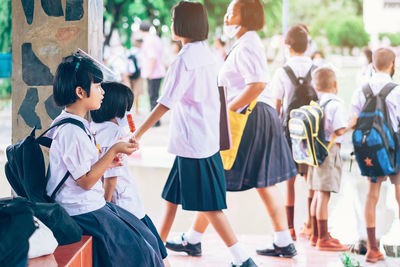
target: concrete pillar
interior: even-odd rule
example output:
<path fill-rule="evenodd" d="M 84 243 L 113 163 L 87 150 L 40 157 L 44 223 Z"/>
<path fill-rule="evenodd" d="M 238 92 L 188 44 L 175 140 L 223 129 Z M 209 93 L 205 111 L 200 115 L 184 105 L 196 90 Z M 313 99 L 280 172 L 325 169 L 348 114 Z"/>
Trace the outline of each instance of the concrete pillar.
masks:
<path fill-rule="evenodd" d="M 103 0 L 12 0 L 12 27 L 13 31 L 12 54 L 13 67 L 12 86 L 12 143 L 16 142 L 27 136 L 33 127 L 42 130 L 47 128 L 55 117 L 59 115 L 61 109 L 55 106 L 52 97 L 52 83 L 56 69 L 62 58 L 70 54 L 80 48 L 101 61 L 102 55 Z"/>

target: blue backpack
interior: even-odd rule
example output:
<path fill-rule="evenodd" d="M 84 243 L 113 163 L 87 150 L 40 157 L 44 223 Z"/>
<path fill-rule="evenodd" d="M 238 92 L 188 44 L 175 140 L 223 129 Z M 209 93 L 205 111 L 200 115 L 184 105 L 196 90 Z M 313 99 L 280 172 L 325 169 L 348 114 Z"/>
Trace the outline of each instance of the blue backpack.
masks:
<path fill-rule="evenodd" d="M 355 155 L 362 175 L 370 177 L 374 181 L 376 181 L 376 177 L 390 175 L 396 173 L 399 167 L 398 161 L 399 161 L 396 151 L 398 148 L 399 141 L 397 136 L 393 129 L 388 113 L 385 100 L 387 96 L 398 84 L 389 83 L 376 95 L 374 95 L 368 83 L 363 88 L 363 92 L 366 98 L 366 102 L 358 118 L 355 130 L 352 137 L 353 141 Z"/>

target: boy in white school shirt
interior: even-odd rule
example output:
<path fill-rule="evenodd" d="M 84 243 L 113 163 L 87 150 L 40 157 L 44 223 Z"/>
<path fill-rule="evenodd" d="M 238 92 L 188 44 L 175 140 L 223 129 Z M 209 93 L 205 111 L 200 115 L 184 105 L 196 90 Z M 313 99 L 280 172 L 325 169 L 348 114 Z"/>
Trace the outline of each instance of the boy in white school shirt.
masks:
<path fill-rule="evenodd" d="M 368 241 L 366 257 L 366 261 L 371 262 L 376 262 L 384 259 L 384 255 L 380 252 L 376 241 L 375 228 L 376 206 L 379 199 L 380 190 L 382 182 L 386 180 L 388 176 L 383 176 L 381 177 L 377 177 L 376 183 L 369 178 L 369 190 L 366 200 L 365 213 Z M 394 75 L 395 67 L 395 53 L 389 48 L 380 48 L 373 53 L 373 63 L 376 73 L 370 78 L 369 85 L 374 95 L 378 94 L 388 83 L 392 82 L 392 76 Z M 396 86 L 386 97 L 386 106 L 394 132 L 398 133 L 400 120 L 400 86 Z M 355 115 L 359 115 L 366 101 L 363 91 L 361 88 L 353 94 L 352 103 L 352 109 Z M 389 176 L 391 182 L 395 187 L 395 191 L 396 199 L 400 208 L 400 173 Z"/>
<path fill-rule="evenodd" d="M 323 67 L 317 69 L 313 75 L 313 80 L 319 95 L 319 101 L 324 113 L 324 128 L 325 138 L 327 143 L 333 142 L 328 155 L 323 162 L 317 167 L 310 167 L 308 173 L 308 185 L 310 190 L 314 191 L 314 195 L 311 207 L 312 221 L 312 228 L 313 232 L 310 239 L 312 246 L 316 246 L 319 250 L 330 251 L 345 251 L 349 249 L 340 243 L 337 239 L 331 237 L 328 231 L 328 205 L 330 198 L 331 192 L 339 193 L 340 189 L 342 170 L 342 163 L 340 155 L 340 148 L 342 140 L 341 136 L 349 130 L 348 125 L 348 116 L 342 100 L 337 96 L 338 88 L 335 73 L 331 68 Z"/>
<path fill-rule="evenodd" d="M 292 69 L 297 78 L 300 77 L 306 77 L 309 72 L 312 71 L 313 65 L 311 58 L 305 55 L 308 45 L 308 34 L 301 25 L 297 25 L 290 28 L 285 38 L 285 43 L 288 47 L 290 56 L 286 64 L 288 66 Z M 272 86 L 276 99 L 276 110 L 283 124 L 284 118 L 295 89 L 295 85 L 291 81 L 283 66 L 276 71 L 272 81 Z M 293 240 L 296 240 L 296 236 L 294 228 L 294 211 L 295 195 L 294 186 L 296 176 L 287 181 L 286 210 L 289 228 L 290 229 Z M 308 204 L 309 216 L 308 221 L 304 226 L 301 234 L 308 236 L 311 234 L 311 226 L 310 207 L 313 195 L 313 191 L 310 191 L 308 197 Z M 298 164 L 298 172 L 303 175 L 307 180 L 307 174 L 308 166 L 303 164 Z"/>

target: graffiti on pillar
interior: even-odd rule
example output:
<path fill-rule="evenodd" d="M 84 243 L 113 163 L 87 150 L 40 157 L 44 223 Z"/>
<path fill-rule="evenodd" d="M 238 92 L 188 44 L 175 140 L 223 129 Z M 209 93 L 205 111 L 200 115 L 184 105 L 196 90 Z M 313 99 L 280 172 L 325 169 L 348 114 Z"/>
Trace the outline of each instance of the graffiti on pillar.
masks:
<path fill-rule="evenodd" d="M 41 0 L 41 4 L 43 9 L 48 16 L 52 16 L 57 17 L 62 16 L 64 15 L 62 7 L 61 0 Z"/>
<path fill-rule="evenodd" d="M 35 54 L 32 49 L 32 43 L 22 43 L 22 77 L 24 82 L 29 86 L 39 86 L 52 85 L 53 81 L 53 76 L 51 73 L 49 68 L 44 64 L 40 60 Z"/>
<path fill-rule="evenodd" d="M 84 16 L 83 0 L 66 0 L 65 17 L 65 21 L 74 21 L 79 20 Z M 61 0 L 41 0 L 42 8 L 47 15 L 56 17 L 65 16 L 62 8 L 62 4 Z M 28 24 L 31 25 L 33 21 L 34 11 L 34 0 L 21 0 L 24 11 L 25 16 Z"/>
<path fill-rule="evenodd" d="M 71 21 L 80 20 L 83 16 L 84 15 L 83 0 L 67 0 L 66 5 L 66 18 L 65 16 L 66 21 Z"/>
<path fill-rule="evenodd" d="M 22 58 L 22 79 L 28 87 L 26 94 L 18 111 L 18 113 L 29 127 L 35 127 L 42 129 L 41 120 L 35 110 L 40 101 L 39 98 L 38 86 L 52 86 L 54 77 L 49 68 L 40 57 L 43 55 L 48 55 L 48 53 L 43 53 L 35 54 L 32 48 L 32 42 L 28 41 L 21 44 Z M 64 46 L 78 35 L 81 30 L 77 27 L 72 25 L 68 25 L 68 22 L 82 20 L 84 13 L 83 0 L 41 0 L 41 7 L 46 15 L 50 17 L 64 17 L 65 23 L 67 27 L 63 27 L 57 30 L 54 38 L 59 42 L 57 46 Z M 62 109 L 56 106 L 52 94 L 43 102 L 47 115 L 53 120 L 61 113 Z M 34 21 L 35 0 L 21 0 L 26 21 L 30 26 Z M 60 51 L 56 45 L 52 44 L 55 48 L 51 51 Z M 43 48 L 47 46 L 43 43 L 44 47 L 39 47 L 39 51 L 45 51 Z M 66 3 L 64 7 L 62 3 Z M 35 42 L 33 45 L 37 45 Z"/>
<path fill-rule="evenodd" d="M 31 128 L 36 127 L 37 129 L 41 129 L 42 128 L 40 119 L 35 110 L 37 105 L 39 101 L 38 90 L 39 89 L 35 88 L 30 87 L 32 88 L 28 88 L 27 92 L 23 101 L 19 109 L 18 113 L 23 119 L 28 126 L 33 127 Z"/>
<path fill-rule="evenodd" d="M 24 11 L 25 16 L 28 24 L 32 24 L 33 19 L 34 5 L 34 0 L 21 0 Z"/>
<path fill-rule="evenodd" d="M 55 105 L 54 99 L 52 94 L 51 96 L 49 96 L 45 102 L 45 108 L 47 113 L 52 120 L 53 120 L 62 112 L 62 108 L 59 107 Z"/>

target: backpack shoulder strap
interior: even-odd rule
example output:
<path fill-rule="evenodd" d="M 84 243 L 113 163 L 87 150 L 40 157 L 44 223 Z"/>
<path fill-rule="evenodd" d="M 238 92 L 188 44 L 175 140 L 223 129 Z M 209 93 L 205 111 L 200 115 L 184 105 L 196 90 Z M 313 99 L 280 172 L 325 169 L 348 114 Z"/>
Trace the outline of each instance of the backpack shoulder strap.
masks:
<path fill-rule="evenodd" d="M 50 148 L 52 140 L 52 139 L 45 136 L 46 133 L 52 129 L 67 123 L 75 125 L 82 129 L 88 136 L 90 140 L 91 139 L 92 139 L 90 135 L 86 133 L 86 130 L 84 124 L 80 121 L 76 119 L 71 118 L 67 118 L 62 120 L 61 120 L 50 127 L 40 135 L 37 139 L 38 143 L 48 148 Z"/>
<path fill-rule="evenodd" d="M 321 105 L 319 106 L 324 110 L 327 105 L 332 101 L 337 101 L 339 100 L 333 98 L 331 99 L 330 99 Z"/>
<path fill-rule="evenodd" d="M 312 65 L 306 75 L 305 78 L 308 82 L 311 82 L 312 78 L 312 74 L 313 72 L 317 67 L 316 65 Z"/>
<path fill-rule="evenodd" d="M 284 67 L 283 65 L 283 68 L 286 73 L 293 84 L 296 85 L 298 84 L 298 79 L 292 69 L 289 65 L 285 65 Z"/>
<path fill-rule="evenodd" d="M 370 83 L 366 83 L 363 87 L 362 90 L 365 97 L 367 100 L 370 96 L 371 97 L 374 95 L 372 90 L 369 84 Z"/>
<path fill-rule="evenodd" d="M 387 84 L 381 89 L 381 90 L 379 94 L 379 96 L 383 98 L 384 99 L 388 96 L 393 89 L 398 86 L 396 83 L 391 82 Z"/>
<path fill-rule="evenodd" d="M 86 130 L 84 125 L 81 121 L 71 118 L 68 118 L 61 120 L 50 127 L 37 138 L 38 142 L 43 145 L 48 146 L 46 147 L 50 148 L 52 140 L 52 139 L 45 136 L 44 135 L 50 130 L 54 128 L 68 123 L 71 124 L 78 126 L 80 128 L 86 133 Z M 55 196 L 71 174 L 68 170 L 66 173 L 51 195 L 50 197 L 52 201 L 55 201 Z M 50 174 L 49 168 L 47 175 L 49 178 Z M 89 139 L 91 139 L 91 135 L 88 135 Z"/>

